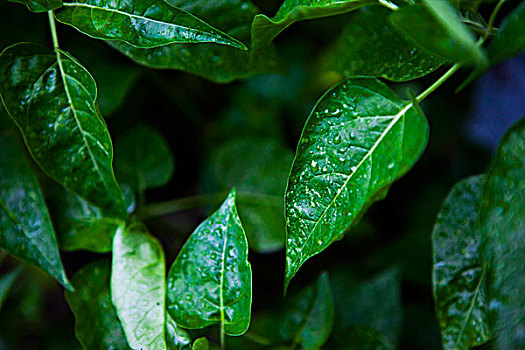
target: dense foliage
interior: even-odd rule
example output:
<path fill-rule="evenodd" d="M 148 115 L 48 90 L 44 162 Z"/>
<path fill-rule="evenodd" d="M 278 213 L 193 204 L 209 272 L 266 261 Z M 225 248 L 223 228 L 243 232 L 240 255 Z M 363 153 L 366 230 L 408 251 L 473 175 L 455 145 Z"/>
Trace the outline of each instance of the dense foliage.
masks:
<path fill-rule="evenodd" d="M 490 101 L 513 106 L 512 116 L 501 116 L 507 109 L 494 110 L 486 130 L 509 126 L 493 155 L 470 142 L 462 130 L 470 97 L 480 106 L 481 82 L 502 67 L 516 66 L 506 81 L 517 80 L 516 90 L 524 94 L 525 1 L 439 0 L 289 0 L 256 4 L 248 0 L 78 0 L 14 0 L 0 3 L 0 100 L 0 349 L 312 349 L 511 349 L 525 349 L 525 117 L 525 105 L 489 83 Z M 272 18 L 261 13 L 277 11 Z"/>

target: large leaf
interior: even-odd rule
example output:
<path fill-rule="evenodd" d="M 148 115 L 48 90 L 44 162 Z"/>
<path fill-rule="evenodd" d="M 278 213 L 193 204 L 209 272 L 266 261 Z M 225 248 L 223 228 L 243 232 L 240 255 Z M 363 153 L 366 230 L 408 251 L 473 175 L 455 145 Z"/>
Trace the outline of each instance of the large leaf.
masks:
<path fill-rule="evenodd" d="M 165 264 L 164 253 L 160 242 L 149 234 L 143 224 L 135 223 L 124 230 L 119 230 L 114 238 L 111 280 L 111 296 L 129 344 L 132 348 L 157 349 L 167 349 L 164 333 L 165 321 Z"/>
<path fill-rule="evenodd" d="M 496 64 L 525 50 L 525 2 L 521 2 L 504 20 L 499 31 L 494 39 L 490 44 L 488 48 L 488 52 L 491 65 Z"/>
<path fill-rule="evenodd" d="M 280 332 L 283 340 L 291 341 L 295 344 L 301 344 L 303 349 L 317 349 L 323 345 L 328 339 L 331 333 L 334 321 L 334 306 L 330 283 L 327 273 L 323 273 L 317 280 L 317 281 L 302 291 L 296 296 L 287 302 L 287 309 L 284 314 Z"/>
<path fill-rule="evenodd" d="M 72 288 L 67 278 L 59 255 L 56 238 L 40 188 L 36 178 L 26 161 L 24 154 L 20 149 L 16 142 L 5 134 L 0 134 L 0 247 L 9 253 L 41 268 L 68 289 Z"/>
<path fill-rule="evenodd" d="M 8 273 L 0 277 L 0 309 L 5 301 L 8 294 L 8 293 L 16 281 L 18 277 L 22 272 L 23 270 L 23 266 L 18 266 L 18 267 L 14 269 Z"/>
<path fill-rule="evenodd" d="M 359 220 L 366 209 L 375 201 L 383 197 L 391 184 L 410 169 L 422 153 L 428 138 L 428 126 L 425 117 L 418 113 L 412 102 L 402 100 L 384 84 L 374 78 L 359 77 L 347 79 L 329 90 L 317 103 L 303 129 L 288 182 L 285 203 L 287 234 L 286 285 L 306 260 L 324 250 L 334 241 L 341 238 L 345 231 Z"/>
<path fill-rule="evenodd" d="M 31 154 L 40 167 L 51 177 L 68 189 L 103 209 L 111 210 L 123 216 L 127 216 L 123 196 L 115 180 L 112 168 L 113 151 L 110 136 L 104 121 L 97 112 L 96 103 L 97 91 L 95 81 L 82 65 L 67 53 L 57 49 L 56 53 L 35 44 L 21 43 L 9 47 L 0 54 L 0 95 L 7 111 L 20 129 Z"/>
<path fill-rule="evenodd" d="M 115 48 L 136 62 L 151 68 L 184 70 L 219 83 L 225 83 L 236 79 L 245 78 L 254 75 L 274 72 L 279 69 L 277 57 L 274 48 L 270 46 L 260 50 L 251 49 L 247 51 L 242 51 L 229 46 L 203 43 L 198 45 L 190 44 L 174 44 L 148 50 L 135 48 L 122 42 L 110 42 L 111 46 Z M 229 0 L 218 2 L 212 2 L 204 0 L 168 0 L 170 4 L 187 11 L 213 25 L 220 28 L 229 34 L 245 41 L 250 40 L 250 24 L 254 15 L 258 13 L 257 7 L 249 0 Z"/>
<path fill-rule="evenodd" d="M 524 331 L 525 327 L 525 273 L 525 211 L 525 184 L 523 177 L 525 166 L 525 119 L 522 119 L 504 136 L 493 159 L 487 174 L 482 198 L 479 222 L 482 239 L 483 259 L 489 267 L 488 282 L 490 307 L 489 319 L 496 338 L 496 348 L 503 350 L 512 349 L 523 349 L 525 345 Z"/>
<path fill-rule="evenodd" d="M 114 307 L 111 301 L 109 286 L 110 270 L 110 261 L 102 260 L 87 265 L 77 272 L 71 280 L 76 290 L 74 293 L 66 292 L 65 297 L 75 317 L 75 333 L 77 338 L 84 349 L 89 350 L 104 350 L 108 349 L 123 350 L 130 349 L 119 321 Z"/>
<path fill-rule="evenodd" d="M 328 51 L 327 64 L 327 69 L 336 71 L 345 76 L 358 75 L 365 75 L 382 77 L 394 81 L 405 81 L 415 79 L 425 75 L 437 69 L 444 61 L 439 58 L 431 56 L 417 48 L 393 28 L 388 19 L 391 10 L 378 6 L 367 6 L 357 11 L 352 16 L 348 24 L 334 46 Z"/>
<path fill-rule="evenodd" d="M 403 7 L 391 14 L 390 19 L 393 25 L 417 45 L 432 54 L 437 55 L 451 62 L 459 62 L 466 65 L 473 65 L 484 66 L 488 62 L 485 53 L 477 44 L 473 35 L 461 21 L 456 10 L 447 2 L 442 0 L 423 0 L 424 6 L 419 4 Z"/>
<path fill-rule="evenodd" d="M 220 324 L 223 331 L 229 335 L 240 335 L 247 331 L 250 322 L 251 302 L 251 266 L 247 260 L 248 248 L 246 237 L 237 213 L 235 202 L 235 190 L 232 191 L 220 208 L 200 225 L 192 234 L 179 253 L 168 274 L 167 291 L 167 305 L 168 311 L 175 321 L 183 328 L 198 329 L 211 325 Z"/>
<path fill-rule="evenodd" d="M 293 157 L 293 152 L 278 142 L 271 139 L 251 138 L 246 137 L 233 140 L 215 149 L 208 162 L 207 180 L 210 191 L 217 191 L 226 190 L 235 186 L 238 191 L 238 208 L 248 239 L 250 247 L 256 251 L 262 253 L 272 252 L 281 249 L 284 245 L 285 228 L 284 221 L 284 202 L 283 195 L 289 170 Z"/>
<path fill-rule="evenodd" d="M 191 338 L 186 331 L 180 328 L 166 311 L 165 316 L 166 321 L 165 326 L 165 335 L 167 347 L 168 350 L 182 350 L 187 348 L 191 343 Z"/>
<path fill-rule="evenodd" d="M 484 343 L 490 339 L 490 331 L 488 327 L 488 307 L 486 291 L 486 267 L 481 263 L 480 236 L 477 226 L 478 214 L 481 201 L 483 182 L 483 176 L 472 176 L 456 184 L 444 201 L 433 230 L 433 283 L 436 311 L 441 328 L 443 348 L 447 350 L 465 350 Z"/>
<path fill-rule="evenodd" d="M 377 3 L 375 0 L 285 0 L 274 17 L 270 18 L 262 14 L 255 16 L 252 25 L 252 40 L 254 47 L 264 46 L 268 44 L 281 32 L 286 28 L 295 22 L 346 13 L 368 4 Z"/>
<path fill-rule="evenodd" d="M 37 13 L 41 12 L 45 12 L 59 8 L 63 5 L 62 0 L 8 0 L 8 1 L 22 4 L 26 5 L 29 10 Z"/>

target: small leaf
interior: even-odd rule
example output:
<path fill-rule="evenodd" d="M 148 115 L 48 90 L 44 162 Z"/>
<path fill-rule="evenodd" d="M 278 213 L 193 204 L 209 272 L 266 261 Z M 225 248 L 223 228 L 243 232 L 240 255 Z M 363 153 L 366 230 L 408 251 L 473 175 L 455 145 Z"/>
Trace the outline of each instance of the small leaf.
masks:
<path fill-rule="evenodd" d="M 135 349 L 167 349 L 164 332 L 165 322 L 165 297 L 165 266 L 164 253 L 161 245 L 158 240 L 151 236 L 142 224 L 135 223 L 124 230 L 118 230 L 114 238 L 111 280 L 111 291 L 112 301 L 115 307 L 130 346 Z"/>
<path fill-rule="evenodd" d="M 433 230 L 433 257 L 434 261 L 433 278 L 434 296 L 436 304 L 436 310 L 442 333 L 442 343 L 445 350 L 466 350 L 486 342 L 490 339 L 490 331 L 488 327 L 488 317 L 486 287 L 486 268 L 481 263 L 480 236 L 477 226 L 479 208 L 481 201 L 483 182 L 483 176 L 472 176 L 456 184 L 444 201 Z"/>
<path fill-rule="evenodd" d="M 115 170 L 120 181 L 131 186 L 134 191 L 139 193 L 144 191 L 149 188 L 160 187 L 168 183 L 173 174 L 174 164 L 173 156 L 170 151 L 168 144 L 160 133 L 149 126 L 141 125 L 130 130 L 119 137 L 115 144 Z"/>
<path fill-rule="evenodd" d="M 0 247 L 10 253 L 29 263 L 37 266 L 48 273 L 66 288 L 72 289 L 66 275 L 60 258 L 55 235 L 39 185 L 35 176 L 26 161 L 23 153 L 15 141 L 6 135 L 0 133 Z"/>
<path fill-rule="evenodd" d="M 108 349 L 123 350 L 131 349 L 128 345 L 123 331 L 112 303 L 109 288 L 110 266 L 109 262 L 105 260 L 101 260 L 87 265 L 77 272 L 71 280 L 76 289 L 74 293 L 66 292 L 65 297 L 75 317 L 75 333 L 77 338 L 84 349 L 89 350 L 104 350 Z"/>
<path fill-rule="evenodd" d="M 12 287 L 16 281 L 16 280 L 23 270 L 23 266 L 18 266 L 18 267 L 14 269 L 8 273 L 0 277 L 0 309 L 5 301 L 9 291 Z"/>
<path fill-rule="evenodd" d="M 483 260 L 489 267 L 487 282 L 489 290 L 489 319 L 492 330 L 495 336 L 495 348 L 504 350 L 511 349 L 523 349 L 525 345 L 525 339 L 523 331 L 525 327 L 525 288 L 525 264 L 521 263 L 525 260 L 525 184 L 523 177 L 525 166 L 525 118 L 514 125 L 503 138 L 487 172 L 480 210 L 479 227 L 481 231 Z"/>
<path fill-rule="evenodd" d="M 368 4 L 378 3 L 374 0 L 318 0 L 314 1 L 310 0 L 285 0 L 274 17 L 270 18 L 262 14 L 255 16 L 252 25 L 252 41 L 254 47 L 264 46 L 268 44 L 281 32 L 286 28 L 295 22 L 299 21 L 336 15 L 346 13 Z"/>
<path fill-rule="evenodd" d="M 210 350 L 210 346 L 208 340 L 204 337 L 200 337 L 202 338 L 199 338 L 193 343 L 192 350 Z"/>
<path fill-rule="evenodd" d="M 62 0 L 8 0 L 8 1 L 21 4 L 26 5 L 29 10 L 37 13 L 41 12 L 45 12 L 59 8 L 63 6 Z"/>
<path fill-rule="evenodd" d="M 333 242 L 341 238 L 348 229 L 357 222 L 371 204 L 384 197 L 389 186 L 408 171 L 418 159 L 425 147 L 428 137 L 428 127 L 426 119 L 413 108 L 413 102 L 403 101 L 391 90 L 377 79 L 366 77 L 349 78 L 332 88 L 318 101 L 303 130 L 289 178 L 285 201 L 287 234 L 287 249 L 285 287 L 306 260 L 324 250 Z"/>
<path fill-rule="evenodd" d="M 245 234 L 238 216 L 235 204 L 235 190 L 232 190 L 220 208 L 200 225 L 192 234 L 179 253 L 168 274 L 167 299 L 167 305 L 168 311 L 175 321 L 183 328 L 198 329 L 219 323 L 227 335 L 241 335 L 247 331 L 250 322 L 251 302 L 251 266 L 247 260 L 248 248 Z"/>
<path fill-rule="evenodd" d="M 167 348 L 169 350 L 182 350 L 187 348 L 191 343 L 191 339 L 187 332 L 179 327 L 167 312 L 165 314 L 166 323 L 165 324 L 165 333 Z"/>
<path fill-rule="evenodd" d="M 331 333 L 334 321 L 334 307 L 332 294 L 329 279 L 327 273 L 323 273 L 314 283 L 302 291 L 295 297 L 287 302 L 288 307 L 285 312 L 281 329 L 281 336 L 284 341 L 292 341 L 296 344 L 301 344 L 303 349 L 307 350 L 312 349 L 317 349 L 323 345 L 328 339 Z"/>
<path fill-rule="evenodd" d="M 494 39 L 490 44 L 488 48 L 488 52 L 491 65 L 494 65 L 506 59 L 516 55 L 525 50 L 525 2 L 521 2 L 504 20 L 499 31 Z"/>
<path fill-rule="evenodd" d="M 425 7 L 419 4 L 407 6 L 401 8 L 390 15 L 390 19 L 393 25 L 409 39 L 422 48 L 427 50 L 430 54 L 437 55 L 451 62 L 459 62 L 466 65 L 472 65 L 485 66 L 487 62 L 486 54 L 476 43 L 475 39 L 468 29 L 460 20 L 456 10 L 450 4 L 444 0 L 423 0 Z"/>
<path fill-rule="evenodd" d="M 107 0 L 78 0 L 71 3 L 63 3 L 64 7 L 55 12 L 55 17 L 61 22 L 72 26 L 83 33 L 97 39 L 123 41 L 137 48 L 152 48 L 175 43 L 212 43 L 228 45 L 240 49 L 246 49 L 245 45 L 236 39 L 216 29 L 194 16 L 178 8 L 172 6 L 163 0 L 151 0 L 114 2 Z"/>
<path fill-rule="evenodd" d="M 358 10 L 352 17 L 334 46 L 328 50 L 327 61 L 327 69 L 333 70 L 345 76 L 358 75 L 365 75 L 382 77 L 394 81 L 408 81 L 429 74 L 443 64 L 442 59 L 428 55 L 425 50 L 421 51 L 394 29 L 387 19 L 391 10 L 378 6 L 368 6 Z"/>
<path fill-rule="evenodd" d="M 0 54 L 0 94 L 6 109 L 21 131 L 28 149 L 35 160 L 48 175 L 68 189 L 103 209 L 110 211 L 127 218 L 126 207 L 122 194 L 115 180 L 112 168 L 113 151 L 110 136 L 104 121 L 97 112 L 96 103 L 96 84 L 90 74 L 69 54 L 59 50 L 55 53 L 35 44 L 21 43 L 9 47 Z"/>
<path fill-rule="evenodd" d="M 334 339 L 334 346 L 328 349 L 341 350 L 394 350 L 395 348 L 386 337 L 371 327 L 357 324 L 346 328 L 340 337 Z"/>

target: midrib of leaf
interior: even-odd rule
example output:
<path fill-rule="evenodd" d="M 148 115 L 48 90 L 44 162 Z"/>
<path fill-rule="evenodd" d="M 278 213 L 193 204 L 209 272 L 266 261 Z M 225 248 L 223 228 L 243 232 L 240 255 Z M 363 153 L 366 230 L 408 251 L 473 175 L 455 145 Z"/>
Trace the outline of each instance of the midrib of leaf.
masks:
<path fill-rule="evenodd" d="M 221 267 L 220 282 L 219 289 L 220 295 L 219 293 L 220 301 L 219 299 L 220 307 L 221 335 L 220 333 L 221 341 L 221 347 L 224 342 L 223 337 L 224 339 L 224 333 L 225 329 L 224 325 L 225 321 L 224 308 L 224 296 L 223 298 L 224 289 L 223 291 L 224 277 L 226 260 L 226 250 L 228 238 L 226 230 L 224 233 L 225 237 L 223 246 L 221 263 Z"/>

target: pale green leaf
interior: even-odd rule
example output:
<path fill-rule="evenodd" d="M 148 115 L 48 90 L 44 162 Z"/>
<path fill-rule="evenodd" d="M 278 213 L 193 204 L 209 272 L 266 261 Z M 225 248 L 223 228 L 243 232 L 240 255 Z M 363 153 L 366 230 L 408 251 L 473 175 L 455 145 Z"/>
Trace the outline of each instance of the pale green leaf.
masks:
<path fill-rule="evenodd" d="M 166 311 L 165 316 L 166 321 L 165 326 L 165 335 L 167 347 L 168 350 L 182 350 L 187 348 L 191 343 L 191 338 L 186 331 L 180 328 Z"/>

